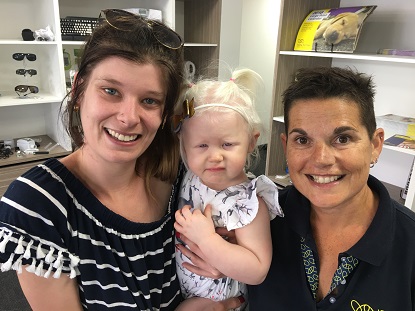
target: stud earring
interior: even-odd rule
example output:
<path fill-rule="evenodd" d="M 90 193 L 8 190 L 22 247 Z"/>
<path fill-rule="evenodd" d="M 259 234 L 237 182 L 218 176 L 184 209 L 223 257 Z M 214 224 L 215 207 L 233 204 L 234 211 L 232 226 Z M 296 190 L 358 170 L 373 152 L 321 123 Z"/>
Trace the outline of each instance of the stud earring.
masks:
<path fill-rule="evenodd" d="M 377 158 L 370 163 L 370 168 L 373 168 L 375 165 L 376 163 L 377 165 L 378 159 Z"/>
<path fill-rule="evenodd" d="M 81 125 L 80 114 L 80 109 L 79 105 L 74 105 L 73 109 L 72 118 L 72 126 L 76 127 Z"/>

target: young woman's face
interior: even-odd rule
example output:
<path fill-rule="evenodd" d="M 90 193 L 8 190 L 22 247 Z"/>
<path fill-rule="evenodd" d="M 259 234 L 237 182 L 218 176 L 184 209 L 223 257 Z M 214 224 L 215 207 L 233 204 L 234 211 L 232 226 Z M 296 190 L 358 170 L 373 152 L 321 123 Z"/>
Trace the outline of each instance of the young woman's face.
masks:
<path fill-rule="evenodd" d="M 199 177 L 204 184 L 213 189 L 218 190 L 222 190 L 230 186 L 238 184 L 246 180 L 246 176 L 243 170 L 245 165 L 248 153 L 252 152 L 256 142 L 257 136 L 252 139 L 249 138 L 247 123 L 239 113 L 232 111 L 226 112 L 204 111 L 200 116 L 196 115 L 186 120 L 183 126 L 180 138 L 184 147 L 189 168 Z"/>
<path fill-rule="evenodd" d="M 139 64 L 116 57 L 110 57 L 97 65 L 93 70 L 89 78 L 87 87 L 79 104 L 84 135 L 84 141 L 83 150 L 93 156 L 94 159 L 101 159 L 108 162 L 134 162 L 148 147 L 153 140 L 160 125 L 167 91 L 161 69 L 151 64 Z"/>
<path fill-rule="evenodd" d="M 357 104 L 336 98 L 329 99 L 321 99 L 299 100 L 295 102 L 289 113 L 289 123 L 288 136 L 282 135 L 291 179 L 296 188 L 306 197 L 310 200 L 312 205 L 320 207 L 326 207 L 343 206 L 355 202 L 362 204 L 362 198 L 368 190 L 367 181 L 371 162 L 379 157 L 383 141 L 383 130 L 378 129 L 371 140 L 366 129 L 360 121 L 360 114 Z"/>

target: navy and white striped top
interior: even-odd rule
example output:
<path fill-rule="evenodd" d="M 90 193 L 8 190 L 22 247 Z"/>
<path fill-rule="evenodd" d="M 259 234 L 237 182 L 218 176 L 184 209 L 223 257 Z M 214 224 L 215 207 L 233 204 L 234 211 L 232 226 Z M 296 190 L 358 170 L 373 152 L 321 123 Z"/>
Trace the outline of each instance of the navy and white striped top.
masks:
<path fill-rule="evenodd" d="M 177 202 L 178 187 L 180 183 L 180 177 L 173 187 L 166 215 L 158 221 L 151 223 L 134 223 L 107 209 L 62 163 L 55 159 L 49 159 L 44 163 L 33 168 L 11 183 L 0 202 L 0 265 L 2 271 L 21 270 L 23 265 L 30 265 L 25 269 L 44 277 L 59 277 L 63 272 L 77 278 L 81 302 L 85 310 L 174 310 L 181 300 L 180 290 L 175 269 L 174 221 L 173 217 Z"/>

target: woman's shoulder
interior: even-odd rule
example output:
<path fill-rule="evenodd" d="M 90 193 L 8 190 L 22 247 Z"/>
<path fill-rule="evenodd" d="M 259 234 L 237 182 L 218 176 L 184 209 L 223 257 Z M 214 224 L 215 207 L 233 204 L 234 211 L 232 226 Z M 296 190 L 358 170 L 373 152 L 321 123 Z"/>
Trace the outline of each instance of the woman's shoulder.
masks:
<path fill-rule="evenodd" d="M 383 183 L 375 177 L 369 174 L 368 184 L 371 189 L 379 196 L 380 206 L 384 209 L 387 207 L 391 206 L 392 209 L 396 211 L 397 221 L 401 222 L 409 227 L 414 233 L 414 239 L 415 237 L 415 212 L 409 208 L 405 206 L 393 199 L 391 197 L 389 192 Z"/>
<path fill-rule="evenodd" d="M 22 195 L 29 189 L 44 190 L 48 189 L 52 192 L 56 192 L 64 188 L 63 186 L 66 182 L 74 179 L 74 177 L 58 159 L 52 158 L 44 162 L 35 166 L 24 173 L 12 182 L 6 191 L 4 195 L 6 197 L 13 195 Z M 60 185 L 63 187 L 58 187 Z"/>
<path fill-rule="evenodd" d="M 0 255 L 0 261 L 8 260 L 6 266 L 2 266 L 3 270 L 16 269 L 22 265 L 30 265 L 30 272 L 40 271 L 39 273 L 47 275 L 56 272 L 55 277 L 59 276 L 61 272 L 70 272 L 73 278 L 76 274 L 72 260 L 77 260 L 68 251 L 64 241 L 70 237 L 70 225 L 68 225 L 68 209 L 65 203 L 69 198 L 65 187 L 62 182 L 65 176 L 63 165 L 57 159 L 50 159 L 45 162 L 34 167 L 12 182 L 0 202 L 0 229 L 4 244 L 7 244 L 6 251 Z M 56 265 L 50 265 L 46 273 L 42 268 L 45 260 L 57 261 Z M 69 260 L 64 260 L 63 256 Z"/>
<path fill-rule="evenodd" d="M 51 158 L 44 162 L 35 166 L 28 170 L 20 176 L 13 181 L 12 181 L 5 194 L 5 196 L 10 195 L 10 192 L 13 193 L 21 189 L 31 185 L 41 185 L 48 182 L 52 181 L 56 175 L 55 171 L 57 171 L 62 164 L 55 158 Z"/>
<path fill-rule="evenodd" d="M 393 200 L 392 201 L 392 206 L 396 209 L 397 213 L 397 221 L 400 222 L 400 226 L 404 226 L 413 233 L 412 236 L 415 241 L 415 212 L 407 207 Z"/>
<path fill-rule="evenodd" d="M 85 188 L 80 181 L 76 179 L 64 165 L 57 159 L 52 158 L 30 169 L 12 182 L 4 194 L 1 200 L 0 205 L 11 213 L 18 215 L 20 213 L 28 216 L 33 215 L 41 215 L 38 217 L 50 220 L 63 218 L 59 221 L 65 222 L 68 208 L 74 204 L 76 197 L 82 197 L 85 192 Z"/>

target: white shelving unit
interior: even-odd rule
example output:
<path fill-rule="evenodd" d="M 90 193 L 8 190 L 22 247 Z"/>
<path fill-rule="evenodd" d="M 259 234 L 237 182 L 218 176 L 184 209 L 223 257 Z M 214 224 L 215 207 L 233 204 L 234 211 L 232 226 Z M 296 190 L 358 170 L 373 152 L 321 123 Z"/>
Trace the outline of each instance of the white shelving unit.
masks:
<path fill-rule="evenodd" d="M 61 145 L 50 156 L 60 156 L 71 152 L 70 140 L 60 122 L 59 113 L 61 102 L 67 93 L 66 84 L 69 75 L 64 68 L 63 49 L 71 55 L 71 64 L 75 64 L 74 50 L 82 47 L 83 41 L 62 41 L 60 33 L 60 18 L 68 16 L 98 17 L 101 9 L 110 8 L 144 8 L 161 10 L 164 22 L 180 33 L 185 41 L 185 60 L 191 60 L 199 69 L 199 74 L 217 76 L 218 72 L 214 70 L 209 72 L 202 70 L 209 62 L 219 57 L 221 0 L 207 0 L 202 2 L 195 0 L 105 0 L 96 1 L 74 0 L 1 0 L 2 18 L 0 22 L 0 97 L 0 140 L 44 136 Z M 23 41 L 21 34 L 23 29 L 37 30 L 46 28 L 49 25 L 55 36 L 55 41 Z M 14 91 L 15 86 L 23 84 L 39 87 L 39 93 L 20 98 Z M 35 159 L 25 157 L 17 159 L 0 159 L 0 175 L 4 166 L 14 165 Z M 34 61 L 17 61 L 12 58 L 13 53 L 34 53 L 38 58 Z M 20 68 L 37 69 L 37 75 L 23 77 L 14 73 Z"/>
<path fill-rule="evenodd" d="M 335 59 L 358 60 L 362 60 L 378 62 L 400 63 L 409 64 L 415 64 L 415 58 L 407 56 L 385 55 L 372 54 L 368 53 L 343 54 L 337 53 L 320 53 L 312 52 L 290 51 L 280 51 L 280 55 L 304 56 L 307 57 L 319 57 Z"/>
<path fill-rule="evenodd" d="M 352 0 L 286 0 L 281 2 L 281 12 L 275 73 L 273 112 L 271 123 L 271 134 L 268 148 L 266 174 L 275 179 L 275 175 L 283 175 L 285 171 L 285 159 L 279 135 L 284 129 L 281 95 L 291 81 L 292 77 L 296 70 L 302 67 L 327 66 L 350 67 L 372 75 L 376 84 L 375 109 L 376 116 L 390 113 L 404 116 L 415 117 L 415 81 L 413 77 L 415 73 L 415 57 L 380 55 L 376 54 L 377 50 L 383 48 L 393 48 L 407 50 L 415 50 L 415 44 L 413 40 L 415 5 L 414 1 L 397 0 L 392 2 L 385 0 L 374 0 L 364 5 L 377 5 L 376 9 L 365 22 L 359 40 L 356 51 L 351 54 L 306 52 L 293 51 L 294 44 L 297 32 L 302 22 L 309 12 L 316 9 L 356 6 L 362 5 L 362 1 Z M 414 151 L 385 146 L 378 163 L 371 171 L 373 175 L 396 189 L 398 194 L 400 189 L 405 187 L 415 156 Z M 415 178 L 412 177 L 404 204 L 415 211 Z M 391 136 L 396 133 L 386 133 L 386 138 Z"/>

